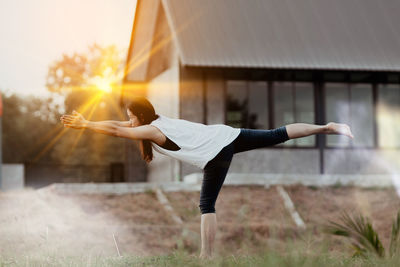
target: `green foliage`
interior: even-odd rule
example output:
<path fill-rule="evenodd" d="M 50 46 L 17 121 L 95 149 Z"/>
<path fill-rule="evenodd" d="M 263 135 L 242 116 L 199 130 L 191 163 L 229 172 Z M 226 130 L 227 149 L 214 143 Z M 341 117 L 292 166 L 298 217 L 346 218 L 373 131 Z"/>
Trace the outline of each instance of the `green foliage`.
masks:
<path fill-rule="evenodd" d="M 399 231 L 400 233 L 400 211 L 399 211 L 396 218 L 393 223 L 392 225 L 392 229 L 390 242 L 389 249 L 390 256 L 392 257 L 397 254 L 398 255 L 400 254 L 399 252 L 400 236 Z"/>
<path fill-rule="evenodd" d="M 125 140 L 95 133 L 88 131 L 83 132 L 79 130 L 64 129 L 59 121 L 61 115 L 59 111 L 60 107 L 50 98 L 42 98 L 31 96 L 8 95 L 2 94 L 4 109 L 2 123 L 3 162 L 8 163 L 23 163 L 70 164 L 83 164 L 100 165 L 123 161 Z M 109 102 L 118 101 L 110 95 L 104 100 L 108 105 L 109 109 L 107 109 L 107 104 L 102 108 L 97 109 L 93 114 L 92 118 L 97 120 L 114 119 L 119 120 L 115 109 L 110 107 L 115 104 Z M 78 97 L 79 93 L 75 92 L 71 94 Z"/>
<path fill-rule="evenodd" d="M 335 188 L 339 188 L 343 187 L 343 185 L 340 181 L 336 181 L 334 185 L 331 187 Z"/>
<path fill-rule="evenodd" d="M 308 188 L 314 191 L 318 190 L 319 188 L 317 186 L 313 185 L 309 185 Z"/>
<path fill-rule="evenodd" d="M 352 245 L 355 250 L 354 256 L 360 256 L 365 257 L 371 253 L 382 258 L 386 256 L 384 248 L 378 234 L 372 225 L 369 219 L 360 214 L 357 216 L 352 217 L 345 211 L 340 218 L 341 223 L 330 221 L 325 229 L 327 233 L 348 238 L 350 238 Z M 389 256 L 392 257 L 398 254 L 400 222 L 400 209 L 394 221 L 392 227 L 391 240 L 389 248 Z"/>
<path fill-rule="evenodd" d="M 199 250 L 200 252 L 200 248 L 199 244 L 201 244 L 201 241 L 200 234 L 187 228 L 184 225 L 180 236 L 176 241 L 177 250 L 175 251 L 178 253 L 184 254 L 191 253 L 198 253 Z"/>
<path fill-rule="evenodd" d="M 43 143 L 39 146 L 40 141 L 46 134 L 54 129 L 58 123 L 59 111 L 59 106 L 54 102 L 52 98 L 40 98 L 32 96 L 27 96 L 23 97 L 15 94 L 8 95 L 2 93 L 3 103 L 2 135 L 3 151 L 3 162 L 8 163 L 21 163 L 33 160 L 40 152 L 43 148 Z M 42 162 L 47 162 L 53 159 L 51 154 L 46 154 L 39 160 Z"/>

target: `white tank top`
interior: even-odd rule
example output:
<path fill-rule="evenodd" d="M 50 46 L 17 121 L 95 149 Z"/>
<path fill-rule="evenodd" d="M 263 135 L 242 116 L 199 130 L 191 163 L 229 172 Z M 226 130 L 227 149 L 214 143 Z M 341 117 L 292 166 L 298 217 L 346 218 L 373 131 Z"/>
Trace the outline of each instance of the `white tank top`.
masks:
<path fill-rule="evenodd" d="M 149 124 L 158 128 L 163 134 L 181 148 L 176 151 L 165 149 L 153 142 L 151 142 L 153 148 L 158 152 L 204 169 L 205 165 L 219 153 L 223 148 L 231 143 L 240 133 L 240 128 L 235 128 L 222 124 L 206 125 L 181 119 L 175 119 L 161 115 Z"/>

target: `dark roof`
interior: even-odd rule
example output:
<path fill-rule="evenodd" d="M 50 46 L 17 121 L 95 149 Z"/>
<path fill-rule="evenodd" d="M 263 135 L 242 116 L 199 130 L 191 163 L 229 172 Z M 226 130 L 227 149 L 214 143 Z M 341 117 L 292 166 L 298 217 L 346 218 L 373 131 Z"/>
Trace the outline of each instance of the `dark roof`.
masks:
<path fill-rule="evenodd" d="M 283 68 L 360 70 L 377 70 L 400 71 L 400 0 L 235 0 L 162 0 L 170 26 L 174 34 L 182 65 L 193 66 L 242 67 Z"/>

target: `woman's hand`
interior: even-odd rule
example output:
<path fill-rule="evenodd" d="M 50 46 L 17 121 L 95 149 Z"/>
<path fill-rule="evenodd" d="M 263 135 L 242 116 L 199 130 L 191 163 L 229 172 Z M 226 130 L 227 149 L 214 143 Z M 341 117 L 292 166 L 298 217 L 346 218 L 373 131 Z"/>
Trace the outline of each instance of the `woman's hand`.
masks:
<path fill-rule="evenodd" d="M 60 119 L 61 121 L 64 125 L 64 127 L 78 129 L 86 128 L 85 127 L 88 123 L 88 121 L 79 113 L 74 110 L 72 113 L 72 115 L 62 115 Z"/>

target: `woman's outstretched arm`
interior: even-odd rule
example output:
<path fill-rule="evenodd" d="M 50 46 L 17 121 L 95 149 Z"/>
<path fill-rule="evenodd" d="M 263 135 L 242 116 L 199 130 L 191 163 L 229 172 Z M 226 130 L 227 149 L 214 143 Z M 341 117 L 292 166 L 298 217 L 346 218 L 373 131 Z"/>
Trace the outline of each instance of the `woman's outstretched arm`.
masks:
<path fill-rule="evenodd" d="M 132 125 L 131 121 L 120 121 L 110 120 L 106 120 L 100 122 L 104 123 L 112 124 L 119 127 L 131 127 Z"/>
<path fill-rule="evenodd" d="M 123 124 L 115 123 L 118 121 L 104 121 L 94 122 L 86 120 L 82 115 L 75 111 L 74 110 L 73 115 L 64 115 L 60 118 L 65 127 L 69 128 L 78 129 L 87 129 L 103 134 L 119 137 L 137 140 L 145 139 L 152 140 L 155 133 L 153 126 L 148 125 L 138 126 L 133 128 L 125 126 L 127 124 Z"/>

